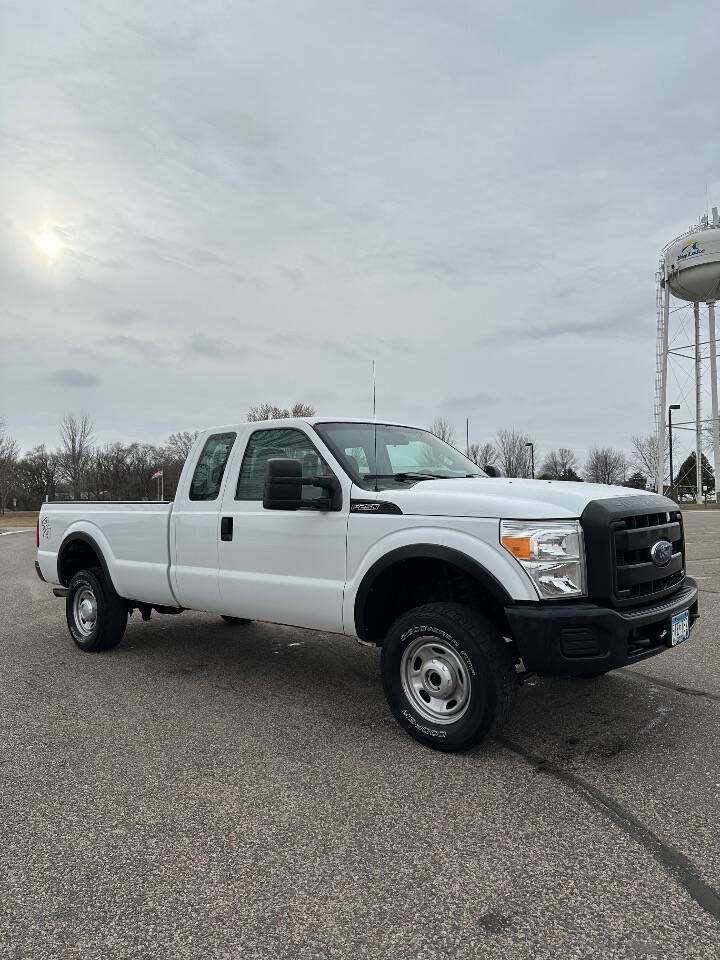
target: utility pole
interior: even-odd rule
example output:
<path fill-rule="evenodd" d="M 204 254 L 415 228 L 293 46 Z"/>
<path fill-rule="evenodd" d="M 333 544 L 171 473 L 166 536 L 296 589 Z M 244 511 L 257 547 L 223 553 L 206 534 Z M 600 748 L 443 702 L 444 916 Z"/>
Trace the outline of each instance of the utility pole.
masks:
<path fill-rule="evenodd" d="M 531 458 L 531 475 L 534 480 L 535 477 L 534 452 L 534 445 L 532 442 L 528 442 L 524 445 L 530 448 Z"/>
<path fill-rule="evenodd" d="M 674 404 L 669 406 L 668 411 L 669 446 L 670 485 L 670 494 L 673 499 L 674 482 L 673 463 L 673 445 L 672 422 L 672 411 L 681 409 L 679 404 Z M 663 493 L 662 488 L 657 492 Z"/>

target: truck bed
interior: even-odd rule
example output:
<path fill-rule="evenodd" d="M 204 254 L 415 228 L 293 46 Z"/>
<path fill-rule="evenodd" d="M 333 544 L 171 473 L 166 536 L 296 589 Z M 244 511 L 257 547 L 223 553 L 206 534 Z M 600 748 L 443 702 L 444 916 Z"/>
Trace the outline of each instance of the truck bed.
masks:
<path fill-rule="evenodd" d="M 118 594 L 129 599 L 172 605 L 177 603 L 170 586 L 169 575 L 170 554 L 169 541 L 169 520 L 173 505 L 169 502 L 58 501 L 43 504 L 39 519 L 39 541 L 38 560 L 43 577 L 49 582 L 58 583 L 57 556 L 62 543 L 69 532 L 80 532 L 100 547 L 112 572 L 112 580 Z"/>

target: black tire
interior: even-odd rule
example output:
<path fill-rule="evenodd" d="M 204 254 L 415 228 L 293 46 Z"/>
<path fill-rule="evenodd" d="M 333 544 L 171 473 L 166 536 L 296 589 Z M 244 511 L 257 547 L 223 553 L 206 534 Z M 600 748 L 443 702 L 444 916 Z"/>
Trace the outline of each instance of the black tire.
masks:
<path fill-rule="evenodd" d="M 235 617 L 231 616 L 221 615 L 221 619 L 227 624 L 232 626 L 249 624 L 253 622 L 252 620 L 243 618 Z"/>
<path fill-rule="evenodd" d="M 87 652 L 99 652 L 112 649 L 121 641 L 127 625 L 128 611 L 126 602 L 116 594 L 99 569 L 94 568 L 77 572 L 72 578 L 69 585 L 69 592 L 66 598 L 66 617 L 70 635 L 79 648 Z M 88 619 L 84 618 L 80 610 L 76 610 L 76 597 L 80 607 L 84 598 L 88 603 Z M 94 602 L 94 622 L 91 608 Z"/>
<path fill-rule="evenodd" d="M 497 733 L 511 712 L 516 698 L 518 683 L 513 657 L 501 633 L 491 620 L 472 608 L 457 603 L 432 603 L 416 608 L 401 616 L 389 630 L 382 647 L 381 668 L 384 691 L 394 716 L 410 735 L 424 745 L 441 751 L 456 752 L 468 750 L 490 732 Z M 435 720 L 439 713 L 427 705 L 425 715 L 421 711 L 425 678 L 429 683 L 432 677 L 448 684 L 442 709 L 460 710 L 463 699 L 465 704 L 457 720 Z M 414 678 L 420 687 L 414 695 L 408 693 Z M 433 670 L 433 664 L 439 664 L 443 677 Z M 453 705 L 453 690 L 461 692 Z M 431 641 L 437 637 L 437 648 Z"/>

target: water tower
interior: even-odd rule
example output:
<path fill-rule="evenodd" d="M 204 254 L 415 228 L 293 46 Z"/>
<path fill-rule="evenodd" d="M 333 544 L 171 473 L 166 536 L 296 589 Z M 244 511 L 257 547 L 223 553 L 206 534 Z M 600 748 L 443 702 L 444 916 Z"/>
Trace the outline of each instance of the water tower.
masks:
<path fill-rule="evenodd" d="M 720 500 L 720 423 L 718 413 L 717 344 L 715 314 L 715 301 L 720 298 L 720 220 L 717 207 L 712 208 L 712 217 L 704 216 L 684 234 L 671 242 L 663 249 L 657 275 L 657 354 L 655 408 L 657 439 L 657 489 L 662 492 L 665 475 L 665 443 L 667 435 L 668 401 L 668 362 L 692 361 L 694 368 L 694 418 L 677 423 L 679 429 L 693 429 L 695 437 L 697 501 L 702 502 L 701 468 L 703 439 L 709 435 L 711 439 L 716 483 L 716 498 Z M 703 419 L 702 402 L 703 367 L 707 370 L 708 359 L 711 402 L 711 417 Z M 707 339 L 702 338 L 701 307 L 704 303 L 707 307 L 708 329 Z M 692 306 L 693 332 L 692 342 L 682 342 L 689 339 L 689 311 Z M 673 389 L 681 387 L 675 375 Z M 673 307 L 673 298 L 681 302 Z M 671 338 L 671 321 L 675 331 Z"/>

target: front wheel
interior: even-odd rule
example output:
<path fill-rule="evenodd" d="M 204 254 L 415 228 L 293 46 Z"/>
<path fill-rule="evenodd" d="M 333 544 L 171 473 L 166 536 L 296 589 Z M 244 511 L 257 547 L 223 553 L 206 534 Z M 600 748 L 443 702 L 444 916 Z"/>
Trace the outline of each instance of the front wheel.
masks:
<path fill-rule="evenodd" d="M 513 656 L 498 628 L 481 613 L 461 604 L 447 603 L 432 603 L 414 609 L 400 617 L 390 629 L 382 647 L 381 668 L 384 691 L 393 714 L 408 733 L 425 746 L 449 752 L 464 751 L 480 741 L 492 729 L 497 731 L 512 710 L 518 685 Z"/>
<path fill-rule="evenodd" d="M 70 582 L 66 599 L 66 618 L 71 636 L 78 647 L 87 652 L 98 652 L 112 649 L 121 641 L 127 625 L 128 611 L 126 602 L 116 594 L 111 584 L 109 585 L 99 569 L 80 571 L 73 576 Z"/>

